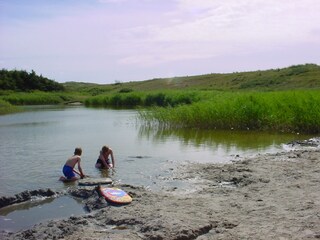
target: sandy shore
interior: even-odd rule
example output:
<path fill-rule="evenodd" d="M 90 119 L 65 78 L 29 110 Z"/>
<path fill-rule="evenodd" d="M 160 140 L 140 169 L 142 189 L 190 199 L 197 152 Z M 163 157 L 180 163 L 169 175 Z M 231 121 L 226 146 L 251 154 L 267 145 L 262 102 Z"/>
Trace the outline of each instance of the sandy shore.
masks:
<path fill-rule="evenodd" d="M 12 233 L 0 233 L 0 239 L 132 239 L 195 239 L 199 240 L 210 239 L 320 239 L 320 147 L 314 147 L 294 151 L 262 155 L 237 161 L 231 164 L 193 164 L 180 167 L 174 170 L 172 178 L 190 181 L 190 189 L 173 189 L 161 192 L 153 192 L 140 187 L 125 185 L 120 186 L 131 195 L 134 200 L 131 204 L 119 207 L 108 205 L 104 199 L 100 198 L 95 190 L 82 190 L 71 192 L 74 196 L 81 197 L 91 213 L 62 220 L 54 220 L 37 225 L 28 230 Z"/>

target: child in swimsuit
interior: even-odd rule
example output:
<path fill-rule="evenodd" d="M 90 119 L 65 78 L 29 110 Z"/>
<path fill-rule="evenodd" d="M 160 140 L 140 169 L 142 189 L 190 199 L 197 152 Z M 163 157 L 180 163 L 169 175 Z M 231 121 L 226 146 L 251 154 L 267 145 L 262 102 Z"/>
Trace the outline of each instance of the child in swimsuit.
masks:
<path fill-rule="evenodd" d="M 80 164 L 81 160 L 82 149 L 80 148 L 76 148 L 74 152 L 74 155 L 67 160 L 62 170 L 65 177 L 61 177 L 60 180 L 65 181 L 74 181 L 78 179 L 75 175 L 74 170 L 75 165 L 78 164 L 78 168 L 80 177 L 82 178 L 85 176 L 83 172 Z"/>
<path fill-rule="evenodd" d="M 112 149 L 105 145 L 106 146 L 103 146 L 100 152 L 100 154 L 95 165 L 98 168 L 114 168 L 115 166 L 115 162 Z M 110 161 L 109 157 L 110 155 L 111 159 Z"/>

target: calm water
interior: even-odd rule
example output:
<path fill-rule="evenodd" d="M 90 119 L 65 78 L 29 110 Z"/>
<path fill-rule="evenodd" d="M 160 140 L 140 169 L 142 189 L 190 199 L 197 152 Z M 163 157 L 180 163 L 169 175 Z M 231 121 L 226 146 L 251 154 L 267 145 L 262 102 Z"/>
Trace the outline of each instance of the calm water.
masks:
<path fill-rule="evenodd" d="M 80 202 L 75 199 L 65 196 L 57 198 L 47 198 L 42 200 L 32 201 L 16 205 L 9 206 L 1 209 L 0 212 L 0 230 L 10 231 L 14 231 L 30 227 L 35 224 L 48 220 L 53 219 L 66 218 L 75 215 L 81 214 L 85 212 Z"/>
<path fill-rule="evenodd" d="M 11 195 L 27 190 L 32 190 L 42 188 L 50 188 L 54 190 L 64 190 L 69 187 L 76 187 L 76 184 L 65 185 L 57 179 L 62 175 L 61 169 L 67 158 L 72 155 L 75 147 L 81 146 L 83 150 L 82 161 L 82 167 L 85 173 L 93 177 L 110 177 L 115 181 L 135 185 L 142 185 L 155 190 L 179 185 L 183 187 L 183 183 L 176 182 L 170 179 L 171 170 L 179 164 L 190 162 L 213 163 L 230 161 L 236 155 L 245 156 L 259 153 L 280 151 L 285 143 L 299 139 L 306 139 L 312 137 L 306 135 L 259 133 L 250 132 L 185 130 L 169 131 L 152 129 L 140 125 L 136 120 L 136 110 L 118 110 L 96 109 L 81 107 L 47 107 L 29 107 L 28 111 L 15 114 L 0 116 L 0 196 Z M 19 223 L 13 223 L 22 217 L 29 214 L 35 219 L 46 219 L 46 215 L 35 210 L 40 207 L 33 207 L 31 213 L 28 206 L 23 209 L 0 210 L 0 225 L 11 229 L 13 224 L 20 227 Z M 116 160 L 116 171 L 99 171 L 94 166 L 100 150 L 105 143 L 113 149 Z M 76 205 L 69 214 L 73 211 L 78 213 L 84 210 L 74 210 L 80 206 Z M 59 207 L 59 200 L 55 200 L 52 206 Z M 7 218 L 12 220 L 5 223 Z M 15 217 L 15 210 L 19 212 Z"/>
<path fill-rule="evenodd" d="M 68 187 L 57 180 L 62 174 L 61 170 L 67 158 L 72 155 L 75 147 L 80 145 L 83 149 L 82 166 L 86 174 L 97 177 L 108 176 L 119 182 L 137 185 L 152 186 L 170 173 L 170 169 L 178 164 L 188 162 L 227 162 L 237 154 L 241 156 L 265 152 L 274 152 L 282 148 L 282 144 L 298 138 L 304 139 L 310 136 L 241 132 L 181 130 L 177 131 L 166 131 L 156 130 L 141 126 L 136 122 L 136 110 L 118 110 L 96 109 L 81 107 L 60 108 L 47 106 L 43 107 L 31 108 L 26 112 L 8 115 L 0 116 L 0 182 L 0 196 L 13 194 L 30 189 L 49 188 L 60 190 Z M 116 160 L 116 171 L 103 172 L 93 167 L 103 144 L 110 145 L 114 152 Z"/>

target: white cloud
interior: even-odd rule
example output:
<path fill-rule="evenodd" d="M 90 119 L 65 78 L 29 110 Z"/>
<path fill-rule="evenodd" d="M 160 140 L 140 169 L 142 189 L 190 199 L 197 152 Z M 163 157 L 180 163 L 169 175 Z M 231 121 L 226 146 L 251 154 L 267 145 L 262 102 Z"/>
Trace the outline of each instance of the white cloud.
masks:
<path fill-rule="evenodd" d="M 318 29 L 320 7 L 320 1 L 314 0 L 307 0 L 302 2 L 297 0 L 288 1 L 236 0 L 223 1 L 205 0 L 178 0 L 178 7 L 175 12 L 171 11 L 167 16 L 172 19 L 171 24 L 167 25 L 158 24 L 152 26 L 140 27 L 139 30 L 145 37 L 142 41 L 146 46 L 151 45 L 155 47 L 151 50 L 147 49 L 148 54 L 137 54 L 126 57 L 120 61 L 121 63 L 132 64 L 155 64 L 170 61 L 193 59 L 210 58 L 226 54 L 233 54 L 237 55 L 257 51 L 267 51 L 280 49 L 286 46 L 291 46 L 303 43 L 319 41 Z M 142 52 L 148 48 L 142 46 Z"/>
<path fill-rule="evenodd" d="M 176 15 L 184 15 L 180 12 L 191 12 L 195 17 L 190 17 L 183 22 L 164 27 L 153 30 L 154 39 L 160 41 L 208 41 L 223 40 L 232 42 L 235 40 L 244 42 L 257 40 L 263 42 L 286 40 L 294 38 L 296 40 L 305 39 L 307 34 L 313 29 L 317 27 L 320 20 L 319 14 L 320 8 L 320 2 L 316 0 L 298 1 L 297 0 L 289 1 L 235 0 L 224 1 L 204 0 L 193 1 L 191 0 L 178 0 L 179 6 Z"/>

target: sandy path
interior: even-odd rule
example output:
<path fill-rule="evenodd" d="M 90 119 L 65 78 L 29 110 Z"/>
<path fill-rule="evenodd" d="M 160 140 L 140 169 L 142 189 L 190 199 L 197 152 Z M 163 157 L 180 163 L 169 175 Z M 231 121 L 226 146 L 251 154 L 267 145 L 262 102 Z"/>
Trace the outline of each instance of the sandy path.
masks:
<path fill-rule="evenodd" d="M 302 239 L 320 239 L 320 152 L 319 148 L 308 149 L 274 154 L 261 155 L 250 159 L 245 159 L 229 164 L 195 164 L 183 166 L 175 170 L 172 177 L 192 182 L 196 190 L 192 192 L 188 189 L 176 189 L 171 191 L 153 192 L 139 187 L 127 186 L 120 186 L 135 198 L 133 202 L 129 205 L 118 207 L 107 205 L 94 190 L 82 192 L 74 192 L 73 195 L 82 195 L 85 199 L 87 206 L 94 210 L 89 214 L 62 220 L 55 220 L 34 226 L 32 229 L 11 234 L 4 233 L 0 234 L 1 239 L 167 239 Z"/>

